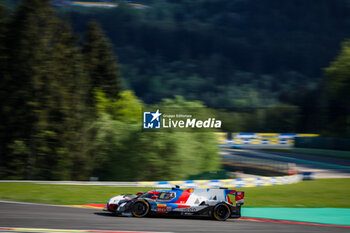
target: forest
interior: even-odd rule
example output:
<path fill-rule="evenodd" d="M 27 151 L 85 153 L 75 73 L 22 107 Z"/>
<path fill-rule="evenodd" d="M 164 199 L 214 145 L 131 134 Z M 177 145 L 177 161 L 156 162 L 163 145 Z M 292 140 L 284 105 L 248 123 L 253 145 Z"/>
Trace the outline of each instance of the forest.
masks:
<path fill-rule="evenodd" d="M 141 130 L 141 110 L 146 107 L 189 109 L 195 108 L 217 114 L 215 118 L 223 121 L 223 130 L 231 132 L 265 132 L 318 133 L 327 137 L 350 137 L 350 21 L 349 0 L 289 1 L 265 0 L 152 0 L 138 1 L 150 5 L 143 9 L 133 8 L 121 0 L 118 7 L 110 8 L 53 7 L 48 0 L 23 0 L 19 1 L 4 1 L 5 5 L 0 5 L 0 144 L 0 179 L 86 180 L 90 177 L 98 177 L 102 180 L 150 180 L 183 179 L 190 175 L 220 169 L 220 162 L 216 138 L 212 132 L 194 132 L 162 131 L 144 134 Z"/>
<path fill-rule="evenodd" d="M 1 101 L 0 116 L 0 179 L 84 180 L 95 177 L 101 180 L 151 180 L 184 179 L 189 175 L 220 169 L 216 137 L 211 131 L 190 133 L 171 131 L 164 131 L 145 133 L 141 132 L 143 102 L 129 90 L 123 90 L 119 68 L 109 41 L 97 22 L 90 22 L 82 44 L 73 33 L 69 22 L 60 19 L 48 1 L 36 0 L 24 0 L 12 14 L 7 15 L 4 7 L 0 7 L 0 97 Z M 159 100 L 160 109 L 163 106 L 185 109 L 193 107 L 206 111 L 205 106 L 197 101 L 187 101 L 181 97 Z"/>
<path fill-rule="evenodd" d="M 295 132 L 318 133 L 334 136 L 348 135 L 349 128 L 338 127 L 345 122 L 333 124 L 339 110 L 343 116 L 345 109 L 341 110 L 330 95 L 330 87 L 325 70 L 340 53 L 341 43 L 350 37 L 350 3 L 346 0 L 301 1 L 255 0 L 149 0 L 139 2 L 147 4 L 151 7 L 142 10 L 131 7 L 119 0 L 120 6 L 112 9 L 85 10 L 80 8 L 63 9 L 57 8 L 61 16 L 71 20 L 75 32 L 82 37 L 87 22 L 92 19 L 99 22 L 111 40 L 118 57 L 123 78 L 124 88 L 133 90 L 138 97 L 148 104 L 153 104 L 164 98 L 171 98 L 177 94 L 189 100 L 200 100 L 207 106 L 218 110 L 220 116 L 227 119 L 223 129 L 230 131 Z"/>

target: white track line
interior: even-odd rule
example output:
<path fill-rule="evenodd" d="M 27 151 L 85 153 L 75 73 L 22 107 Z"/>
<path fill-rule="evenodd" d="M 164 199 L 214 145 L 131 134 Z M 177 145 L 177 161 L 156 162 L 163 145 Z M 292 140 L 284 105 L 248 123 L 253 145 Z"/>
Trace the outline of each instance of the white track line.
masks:
<path fill-rule="evenodd" d="M 93 230 L 67 229 L 59 229 L 39 228 L 26 228 L 8 227 L 0 227 L 0 232 L 6 232 L 4 231 L 13 232 L 27 231 L 30 232 L 55 232 L 59 233 L 60 232 L 83 233 L 92 233 L 90 232 L 97 233 L 128 233 L 126 232 L 135 233 L 175 233 L 173 232 L 164 232 L 144 231 L 136 231 L 112 230 Z"/>

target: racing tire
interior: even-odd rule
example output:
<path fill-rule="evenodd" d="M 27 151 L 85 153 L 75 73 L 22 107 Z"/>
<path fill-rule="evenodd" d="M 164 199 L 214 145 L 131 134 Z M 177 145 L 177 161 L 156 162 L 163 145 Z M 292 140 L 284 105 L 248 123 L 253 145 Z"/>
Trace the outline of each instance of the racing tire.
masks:
<path fill-rule="evenodd" d="M 144 200 L 139 200 L 134 203 L 133 204 L 131 208 L 131 212 L 134 217 L 144 217 L 149 214 L 150 210 L 150 206 L 148 202 Z"/>
<path fill-rule="evenodd" d="M 225 204 L 221 203 L 217 205 L 216 205 L 213 210 L 212 215 L 213 219 L 220 221 L 224 221 L 228 219 L 230 217 L 231 213 L 229 206 Z"/>

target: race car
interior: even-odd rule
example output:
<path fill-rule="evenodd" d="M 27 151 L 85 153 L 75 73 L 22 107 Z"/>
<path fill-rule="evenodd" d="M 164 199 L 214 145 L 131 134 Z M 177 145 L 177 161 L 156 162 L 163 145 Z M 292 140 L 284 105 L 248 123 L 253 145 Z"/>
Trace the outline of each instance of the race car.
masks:
<path fill-rule="evenodd" d="M 229 218 L 237 218 L 241 217 L 241 207 L 244 203 L 244 193 L 245 192 L 227 189 L 197 189 L 191 188 L 184 190 L 177 187 L 167 190 L 155 190 L 144 193 L 138 193 L 135 195 L 125 194 L 127 195 L 119 195 L 112 198 L 107 202 L 107 207 L 105 210 L 109 211 L 117 215 L 126 216 L 144 217 L 148 215 L 157 214 L 165 214 L 189 216 L 209 216 L 216 220 L 223 221 Z"/>

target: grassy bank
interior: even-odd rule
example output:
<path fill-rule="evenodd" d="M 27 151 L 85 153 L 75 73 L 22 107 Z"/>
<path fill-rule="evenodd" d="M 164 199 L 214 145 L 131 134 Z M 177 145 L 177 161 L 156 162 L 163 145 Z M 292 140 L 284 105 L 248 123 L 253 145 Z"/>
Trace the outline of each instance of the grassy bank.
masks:
<path fill-rule="evenodd" d="M 305 181 L 295 184 L 275 186 L 258 187 L 250 188 L 243 188 L 246 192 L 245 199 L 246 206 L 253 207 L 327 207 L 350 208 L 350 179 L 319 179 L 321 180 L 309 181 Z"/>
<path fill-rule="evenodd" d="M 313 181 L 307 181 L 296 184 L 248 188 L 243 188 L 237 189 L 245 191 L 245 206 L 250 207 L 327 207 L 350 208 L 350 179 L 324 179 Z M 75 204 L 98 203 L 105 203 L 111 197 L 118 194 L 127 193 L 135 193 L 138 191 L 146 191 L 152 188 L 124 187 L 83 186 L 69 185 L 54 185 L 27 183 L 0 183 L 0 200 L 6 200 L 45 203 L 58 204 Z"/>

